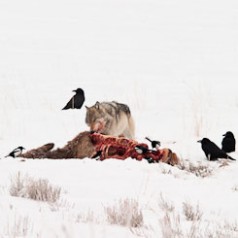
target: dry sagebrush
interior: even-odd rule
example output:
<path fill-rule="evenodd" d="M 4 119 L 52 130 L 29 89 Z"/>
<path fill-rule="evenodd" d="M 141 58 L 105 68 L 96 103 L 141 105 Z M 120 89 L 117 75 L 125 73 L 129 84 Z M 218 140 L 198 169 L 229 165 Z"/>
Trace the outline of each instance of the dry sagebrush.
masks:
<path fill-rule="evenodd" d="M 162 235 L 161 237 L 166 238 L 172 238 L 170 237 L 179 238 L 229 238 L 238 237 L 238 225 L 237 221 L 232 222 L 224 220 L 215 225 L 212 220 L 203 219 L 203 211 L 200 209 L 199 204 L 195 205 L 195 206 L 187 202 L 183 202 L 182 207 L 182 212 L 179 213 L 173 204 L 166 199 L 165 200 L 161 194 L 160 205 L 162 211 L 162 215 L 159 221 L 160 226 Z M 186 219 L 181 219 L 184 217 Z"/>
<path fill-rule="evenodd" d="M 60 187 L 51 185 L 48 180 L 44 179 L 37 179 L 30 177 L 26 175 L 22 176 L 20 172 L 18 172 L 17 175 L 11 178 L 11 182 L 9 191 L 11 196 L 13 196 L 27 198 L 39 201 L 54 202 L 56 202 L 59 198 L 61 193 L 61 189 Z"/>
<path fill-rule="evenodd" d="M 183 212 L 186 218 L 186 220 L 191 221 L 197 221 L 201 220 L 203 214 L 201 210 L 200 209 L 199 205 L 197 203 L 196 209 L 194 206 L 187 202 L 184 202 L 183 205 Z"/>
<path fill-rule="evenodd" d="M 105 210 L 108 222 L 111 224 L 114 224 L 124 226 L 133 227 L 131 228 L 139 227 L 143 225 L 143 215 L 141 210 L 137 201 L 132 199 L 126 199 L 124 200 L 119 200 L 118 204 L 115 205 L 110 207 L 106 207 Z"/>
<path fill-rule="evenodd" d="M 205 164 L 201 162 L 197 162 L 196 164 L 189 161 L 181 160 L 179 165 L 178 166 L 179 169 L 187 171 L 187 172 L 195 174 L 197 177 L 201 177 L 204 178 L 212 175 L 213 169 L 208 163 Z"/>

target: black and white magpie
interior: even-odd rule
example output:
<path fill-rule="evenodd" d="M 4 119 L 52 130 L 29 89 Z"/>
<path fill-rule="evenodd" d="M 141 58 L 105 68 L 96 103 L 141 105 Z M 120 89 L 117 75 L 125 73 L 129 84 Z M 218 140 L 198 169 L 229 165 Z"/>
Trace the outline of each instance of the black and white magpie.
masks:
<path fill-rule="evenodd" d="M 153 149 L 157 149 L 158 150 L 161 145 L 161 142 L 156 140 L 152 140 L 147 137 L 144 138 L 151 142 L 151 145 Z"/>
<path fill-rule="evenodd" d="M 7 155 L 4 157 L 13 157 L 14 158 L 20 155 L 25 148 L 21 146 L 18 147 L 11 152 Z"/>
<path fill-rule="evenodd" d="M 143 146 L 138 145 L 134 147 L 136 148 L 135 149 L 138 154 L 144 154 L 148 152 L 149 150 L 149 149 Z"/>

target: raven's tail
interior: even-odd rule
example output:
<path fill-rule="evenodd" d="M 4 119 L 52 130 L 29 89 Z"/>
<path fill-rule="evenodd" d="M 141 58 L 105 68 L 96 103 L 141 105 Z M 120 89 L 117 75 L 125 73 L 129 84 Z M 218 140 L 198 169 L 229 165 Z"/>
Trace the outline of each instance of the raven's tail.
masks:
<path fill-rule="evenodd" d="M 227 158 L 231 160 L 235 161 L 237 160 L 228 155 L 228 157 Z"/>

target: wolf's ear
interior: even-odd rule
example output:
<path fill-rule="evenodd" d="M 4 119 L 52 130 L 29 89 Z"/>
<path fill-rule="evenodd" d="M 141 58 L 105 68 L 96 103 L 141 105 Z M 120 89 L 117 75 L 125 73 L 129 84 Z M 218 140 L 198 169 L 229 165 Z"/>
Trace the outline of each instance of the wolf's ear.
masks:
<path fill-rule="evenodd" d="M 95 108 L 98 109 L 99 109 L 100 104 L 101 103 L 97 101 L 95 104 Z"/>
<path fill-rule="evenodd" d="M 88 110 L 90 108 L 87 106 L 84 107 Z"/>

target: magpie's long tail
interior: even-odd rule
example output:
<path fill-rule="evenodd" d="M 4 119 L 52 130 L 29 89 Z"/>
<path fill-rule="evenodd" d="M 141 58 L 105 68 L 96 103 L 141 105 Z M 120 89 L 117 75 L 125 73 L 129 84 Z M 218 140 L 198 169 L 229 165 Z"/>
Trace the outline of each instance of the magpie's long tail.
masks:
<path fill-rule="evenodd" d="M 153 142 L 147 137 L 144 138 L 146 139 L 151 142 Z"/>

